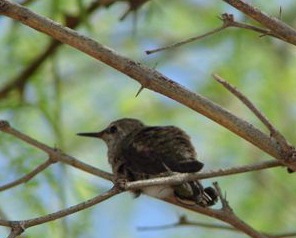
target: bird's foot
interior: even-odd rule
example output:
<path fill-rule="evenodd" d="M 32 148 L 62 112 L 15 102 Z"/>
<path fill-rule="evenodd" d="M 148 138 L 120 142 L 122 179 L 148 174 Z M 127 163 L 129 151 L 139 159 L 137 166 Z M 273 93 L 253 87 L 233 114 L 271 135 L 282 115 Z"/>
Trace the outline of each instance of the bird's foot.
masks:
<path fill-rule="evenodd" d="M 126 184 L 128 181 L 127 179 L 123 178 L 115 178 L 113 182 L 115 187 L 117 187 L 119 190 L 124 191 L 126 190 Z"/>

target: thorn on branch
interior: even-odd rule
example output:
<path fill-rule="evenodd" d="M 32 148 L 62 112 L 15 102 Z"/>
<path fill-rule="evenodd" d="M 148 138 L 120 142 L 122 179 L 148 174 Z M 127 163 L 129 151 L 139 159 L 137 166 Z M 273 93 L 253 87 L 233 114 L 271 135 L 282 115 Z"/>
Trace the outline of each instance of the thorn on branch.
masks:
<path fill-rule="evenodd" d="M 226 198 L 226 194 L 224 195 L 223 195 L 220 187 L 218 183 L 219 182 L 214 182 L 213 184 L 218 194 L 219 199 L 220 198 L 222 206 L 222 210 L 230 212 L 232 212 L 232 209 L 229 204 Z"/>
<path fill-rule="evenodd" d="M 282 18 L 282 6 L 280 6 L 279 9 L 279 14 L 278 19 L 281 20 Z"/>
<path fill-rule="evenodd" d="M 145 87 L 142 85 L 141 85 L 140 89 L 138 91 L 135 96 L 136 97 L 138 97 L 141 92 L 142 92 Z"/>

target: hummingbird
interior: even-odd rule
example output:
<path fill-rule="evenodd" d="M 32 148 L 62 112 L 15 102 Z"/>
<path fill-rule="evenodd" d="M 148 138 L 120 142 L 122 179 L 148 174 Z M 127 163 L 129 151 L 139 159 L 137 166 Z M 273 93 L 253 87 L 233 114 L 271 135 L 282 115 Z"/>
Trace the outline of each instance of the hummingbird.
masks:
<path fill-rule="evenodd" d="M 128 118 L 124 118 L 112 122 L 104 129 L 98 132 L 78 133 L 79 136 L 93 137 L 101 139 L 106 143 L 108 150 L 108 161 L 111 166 L 116 181 L 124 180 L 127 181 L 134 181 L 169 176 L 175 173 L 195 173 L 202 169 L 204 164 L 196 159 L 197 155 L 188 135 L 180 128 L 173 126 L 147 126 L 138 119 Z M 183 204 L 190 205 L 199 205 L 205 207 L 211 206 L 216 203 L 218 198 L 216 190 L 212 187 L 203 188 L 202 184 L 197 180 L 176 185 L 161 185 L 145 187 L 138 191 L 132 191 L 138 196 L 143 192 L 149 195 L 160 198 L 172 197 Z"/>

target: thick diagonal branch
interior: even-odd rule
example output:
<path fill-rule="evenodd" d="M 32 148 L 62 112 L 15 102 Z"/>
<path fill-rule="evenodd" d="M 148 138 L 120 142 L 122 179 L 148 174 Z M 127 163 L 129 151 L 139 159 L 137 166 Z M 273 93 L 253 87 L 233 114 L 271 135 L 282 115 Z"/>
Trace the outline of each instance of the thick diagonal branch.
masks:
<path fill-rule="evenodd" d="M 157 71 L 141 64 L 121 55 L 109 48 L 104 46 L 99 43 L 68 28 L 62 26 L 47 18 L 42 17 L 24 7 L 6 0 L 2 0 L 0 7 L 0 14 L 13 18 L 37 30 L 45 33 L 62 42 L 70 45 L 101 61 L 138 81 L 144 87 L 173 99 L 202 114 L 238 135 L 274 157 L 280 159 L 282 158 L 280 147 L 270 137 L 259 130 L 249 123 L 237 117 L 221 107 L 200 95 L 191 92 L 175 82 L 166 77 Z"/>

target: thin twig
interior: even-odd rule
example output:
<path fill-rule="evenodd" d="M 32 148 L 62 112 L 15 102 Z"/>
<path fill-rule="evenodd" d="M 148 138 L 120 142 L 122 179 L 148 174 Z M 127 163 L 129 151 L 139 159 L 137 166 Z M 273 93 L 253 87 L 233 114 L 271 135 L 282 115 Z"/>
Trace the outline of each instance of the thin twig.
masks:
<path fill-rule="evenodd" d="M 259 27 L 244 23 L 238 22 L 233 19 L 233 21 L 231 23 L 231 27 L 235 27 L 249 30 L 257 32 L 262 34 L 259 36 L 266 36 L 266 35 L 270 36 L 283 40 L 281 36 L 279 35 L 277 35 L 269 30 L 270 29 L 266 29 Z M 225 13 L 221 15 L 224 16 L 232 16 L 233 18 L 233 15 Z"/>
<path fill-rule="evenodd" d="M 1 121 L 0 119 L 0 131 L 12 135 L 21 140 L 43 151 L 48 154 L 51 159 L 54 159 L 62 162 L 89 173 L 103 178 L 112 181 L 113 177 L 113 175 L 97 168 L 82 162 L 67 154 L 63 153 L 55 148 L 50 147 L 36 140 L 21 132 L 10 126 L 8 122 L 6 121 Z"/>
<path fill-rule="evenodd" d="M 55 220 L 86 209 L 97 204 L 102 202 L 122 192 L 122 191 L 117 188 L 118 187 L 114 187 L 108 191 L 93 198 L 78 204 L 70 207 L 66 209 L 64 209 L 54 213 L 48 214 L 44 216 L 32 219 L 30 219 L 22 221 L 24 225 L 26 228 L 34 226 Z"/>
<path fill-rule="evenodd" d="M 268 29 L 270 34 L 273 34 L 279 38 L 291 44 L 296 45 L 296 31 L 290 26 L 278 19 L 274 17 L 271 17 L 267 14 L 263 12 L 258 8 L 251 5 L 248 1 L 234 0 L 222 0 L 237 9 L 243 13 L 244 13 L 255 20 Z"/>
<path fill-rule="evenodd" d="M 208 36 L 212 35 L 221 31 L 230 26 L 221 25 L 223 26 L 218 27 L 213 30 L 206 33 L 198 36 L 192 37 L 183 41 L 178 42 L 170 45 L 168 46 L 163 47 L 152 50 L 146 50 L 145 53 L 149 55 L 150 54 L 174 48 L 179 47 L 185 44 L 198 40 L 202 39 Z"/>
<path fill-rule="evenodd" d="M 274 34 L 267 29 L 265 29 L 255 26 L 235 21 L 233 15 L 231 14 L 223 13 L 219 19 L 223 22 L 222 26 L 221 26 L 210 31 L 204 34 L 189 38 L 183 41 L 178 42 L 170 45 L 152 50 L 148 50 L 144 52 L 147 54 L 150 54 L 165 50 L 166 50 L 182 46 L 182 45 L 198 40 L 200 40 L 206 37 L 217 33 L 225 29 L 230 27 L 234 27 L 246 29 L 254 31 L 260 33 L 264 35 L 269 35 L 277 38 L 282 39 L 281 37 L 275 34 Z"/>
<path fill-rule="evenodd" d="M 217 33 L 225 29 L 226 28 L 231 26 L 231 20 L 230 22 L 228 18 L 220 18 L 224 21 L 223 22 L 222 26 L 216 28 L 204 34 L 198 36 L 192 37 L 183 41 L 178 42 L 174 44 L 156 49 L 152 50 L 148 50 L 144 52 L 146 52 L 146 54 L 150 54 L 165 50 L 178 47 L 191 42 L 202 39 L 206 37 Z"/>
<path fill-rule="evenodd" d="M 210 223 L 202 222 L 191 221 L 184 215 L 182 215 L 177 222 L 171 224 L 156 226 L 141 226 L 137 228 L 140 231 L 150 231 L 167 229 L 176 228 L 184 226 L 189 226 L 200 227 L 204 228 L 222 230 L 241 233 L 242 231 L 230 226 L 219 224 Z M 274 234 L 264 233 L 266 236 L 274 238 L 280 238 L 295 237 L 296 233 L 294 232 L 289 232 L 291 233 Z"/>
<path fill-rule="evenodd" d="M 147 186 L 158 185 L 177 185 L 189 181 L 199 180 L 217 177 L 219 177 L 250 172 L 267 169 L 268 168 L 278 167 L 282 165 L 281 161 L 277 160 L 273 160 L 250 165 L 242 166 L 235 167 L 226 169 L 221 169 L 214 171 L 210 171 L 201 173 L 191 174 L 178 174 L 166 177 L 156 178 L 131 182 L 127 182 L 125 185 L 125 190 L 134 190 L 142 188 Z"/>
<path fill-rule="evenodd" d="M 268 238 L 269 236 L 256 230 L 250 226 L 238 217 L 236 215 L 233 211 L 231 207 L 227 204 L 228 209 L 211 209 L 207 207 L 196 206 L 192 206 L 184 204 L 180 204 L 176 199 L 171 198 L 165 198 L 164 200 L 172 204 L 174 204 L 178 206 L 183 207 L 195 212 L 209 216 L 227 223 L 231 225 L 236 229 L 254 238 Z"/>
<path fill-rule="evenodd" d="M 113 188 L 104 193 L 97 196 L 93 198 L 70 207 L 59 211 L 42 216 L 36 218 L 24 220 L 16 221 L 11 221 L 0 219 L 0 225 L 10 227 L 14 226 L 17 227 L 17 225 L 21 226 L 24 230 L 27 228 L 41 224 L 62 218 L 88 208 L 104 201 L 122 192 L 122 191 L 115 187 L 113 187 Z"/>
<path fill-rule="evenodd" d="M 224 196 L 221 189 L 218 183 L 219 182 L 214 182 L 213 184 L 218 194 L 218 198 L 219 197 L 222 204 L 222 210 L 224 210 L 226 212 L 230 212 L 232 213 L 233 211 L 229 204 L 229 203 L 226 197 L 226 193 Z"/>
<path fill-rule="evenodd" d="M 49 159 L 43 163 L 27 174 L 18 179 L 14 181 L 1 186 L 0 187 L 0 191 L 3 191 L 11 188 L 21 184 L 27 182 L 35 176 L 40 173 L 53 163 L 51 159 Z"/>
<path fill-rule="evenodd" d="M 292 237 L 296 237 L 296 232 L 293 232 L 289 233 L 281 233 L 283 234 L 270 235 L 270 237 L 275 238 L 283 238 Z"/>
<path fill-rule="evenodd" d="M 214 229 L 225 230 L 237 232 L 242 232 L 230 226 L 225 226 L 227 225 L 209 223 L 201 222 L 190 221 L 185 217 L 187 216 L 180 216 L 179 220 L 177 222 L 170 224 L 158 226 L 148 226 L 150 227 L 143 226 L 136 228 L 140 231 L 144 231 L 159 230 L 166 229 L 175 228 L 183 226 L 193 226 L 205 228 Z"/>
<path fill-rule="evenodd" d="M 218 75 L 217 74 L 213 74 L 213 78 L 222 85 L 235 96 L 254 113 L 254 114 L 267 128 L 270 132 L 270 136 L 274 137 L 281 147 L 283 151 L 288 152 L 291 150 L 291 147 L 284 137 L 271 123 L 255 105 L 241 92 L 224 79 Z"/>
<path fill-rule="evenodd" d="M 183 204 L 179 204 L 179 202 L 174 200 L 174 199 L 169 198 L 164 200 L 175 205 L 186 208 L 190 210 L 220 220 L 229 224 L 239 231 L 241 231 L 251 237 L 256 238 L 265 238 L 270 237 L 256 230 L 247 224 L 238 217 L 236 216 L 232 210 L 232 209 L 227 210 L 223 209 L 214 209 L 206 208 L 199 206 L 190 206 Z"/>

